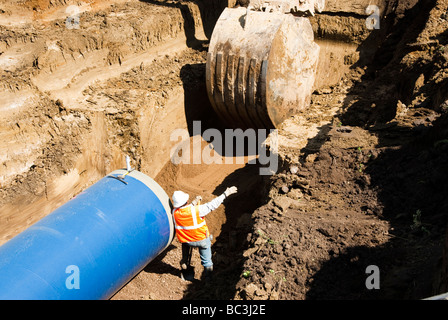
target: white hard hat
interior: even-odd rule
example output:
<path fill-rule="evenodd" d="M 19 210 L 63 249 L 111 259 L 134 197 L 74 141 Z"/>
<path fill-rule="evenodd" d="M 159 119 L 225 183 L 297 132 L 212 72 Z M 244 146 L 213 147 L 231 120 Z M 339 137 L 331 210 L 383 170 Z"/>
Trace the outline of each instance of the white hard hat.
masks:
<path fill-rule="evenodd" d="M 172 198 L 173 206 L 176 208 L 180 207 L 186 203 L 188 202 L 189 196 L 188 194 L 181 191 L 175 191 L 173 194 Z"/>

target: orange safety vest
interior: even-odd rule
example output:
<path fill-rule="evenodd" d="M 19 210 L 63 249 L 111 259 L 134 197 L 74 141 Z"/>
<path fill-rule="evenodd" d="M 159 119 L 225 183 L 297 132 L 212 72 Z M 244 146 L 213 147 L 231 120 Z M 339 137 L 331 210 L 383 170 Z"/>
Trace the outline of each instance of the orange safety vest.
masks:
<path fill-rule="evenodd" d="M 199 217 L 199 210 L 198 205 L 194 207 L 190 205 L 191 206 L 182 207 L 174 210 L 174 218 L 176 225 L 176 234 L 178 239 L 181 243 L 190 242 L 200 241 L 206 239 L 209 235 L 209 231 L 204 217 Z"/>

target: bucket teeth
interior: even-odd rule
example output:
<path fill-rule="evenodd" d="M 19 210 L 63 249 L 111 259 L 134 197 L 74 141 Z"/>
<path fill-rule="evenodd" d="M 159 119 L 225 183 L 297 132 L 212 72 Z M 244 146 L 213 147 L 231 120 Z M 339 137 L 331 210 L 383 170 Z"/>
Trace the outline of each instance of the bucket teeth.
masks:
<path fill-rule="evenodd" d="M 246 82 L 247 77 L 245 77 L 246 63 L 246 59 L 243 57 L 238 57 L 238 64 L 236 78 L 235 77 L 236 83 L 236 87 L 235 106 L 241 122 L 245 125 L 253 126 L 252 122 L 248 114 L 245 106 L 246 96 Z"/>
<path fill-rule="evenodd" d="M 291 13 L 296 14 L 314 15 L 315 11 L 322 12 L 325 5 L 325 0 L 251 0 L 249 3 L 249 7 L 253 10 L 259 11 L 272 12 Z"/>
<path fill-rule="evenodd" d="M 240 128 L 272 128 L 273 126 L 262 103 L 261 98 L 264 93 L 260 91 L 266 87 L 261 85 L 262 82 L 260 78 L 262 74 L 262 62 L 259 62 L 256 58 L 248 59 L 231 54 L 229 55 L 219 52 L 213 58 L 211 54 L 208 55 L 207 77 L 210 88 L 210 96 L 216 111 L 223 120 L 228 123 L 232 123 Z M 265 60 L 264 65 L 267 65 Z"/>

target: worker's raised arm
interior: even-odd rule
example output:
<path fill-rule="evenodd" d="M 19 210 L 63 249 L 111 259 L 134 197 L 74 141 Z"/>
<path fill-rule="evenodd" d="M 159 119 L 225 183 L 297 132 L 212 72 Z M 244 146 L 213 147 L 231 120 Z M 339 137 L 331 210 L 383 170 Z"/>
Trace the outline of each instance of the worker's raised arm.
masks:
<path fill-rule="evenodd" d="M 225 198 L 237 192 L 237 188 L 234 186 L 227 188 L 224 192 L 224 193 L 207 203 L 198 206 L 199 210 L 199 216 L 202 217 L 206 216 L 207 214 L 216 209 L 221 205 Z"/>

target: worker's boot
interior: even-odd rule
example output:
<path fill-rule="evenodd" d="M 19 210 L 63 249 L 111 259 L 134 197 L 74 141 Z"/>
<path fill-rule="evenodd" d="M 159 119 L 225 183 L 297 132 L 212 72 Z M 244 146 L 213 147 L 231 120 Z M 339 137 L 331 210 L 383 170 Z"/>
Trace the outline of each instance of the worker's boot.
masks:
<path fill-rule="evenodd" d="M 213 266 L 209 266 L 211 267 L 204 267 L 204 269 L 203 280 L 207 281 L 211 279 L 212 278 L 213 270 Z"/>

